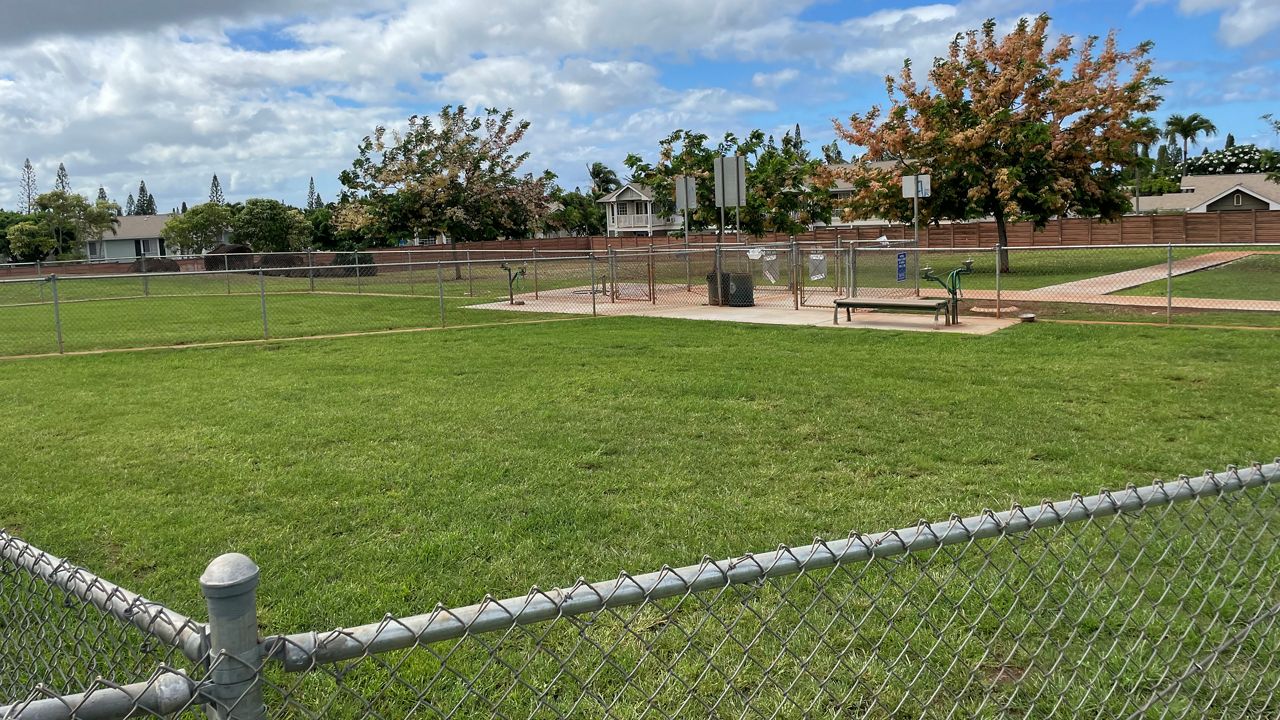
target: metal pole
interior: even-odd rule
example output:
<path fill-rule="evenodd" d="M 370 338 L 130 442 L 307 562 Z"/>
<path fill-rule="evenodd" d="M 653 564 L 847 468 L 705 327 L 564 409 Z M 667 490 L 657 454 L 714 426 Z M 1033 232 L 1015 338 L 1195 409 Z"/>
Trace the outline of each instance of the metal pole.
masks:
<path fill-rule="evenodd" d="M 56 274 L 52 274 L 48 277 L 51 287 L 51 291 L 54 315 L 56 340 L 59 354 L 64 352 L 63 336 L 60 315 L 60 306 L 57 285 L 57 278 Z"/>
<path fill-rule="evenodd" d="M 1001 278 L 999 256 L 999 246 L 995 250 L 995 283 L 996 305 L 996 310 L 995 315 L 997 319 L 1002 318 L 1001 301 Z"/>
<path fill-rule="evenodd" d="M 713 270 L 714 278 L 715 295 L 714 299 L 710 304 L 718 306 L 725 304 L 725 300 L 722 287 L 723 278 L 722 263 L 722 247 L 718 244 L 715 249 Z"/>
<path fill-rule="evenodd" d="M 141 256 L 141 262 L 142 280 L 144 297 L 149 297 L 149 280 L 146 267 L 146 256 L 145 254 Z"/>
<path fill-rule="evenodd" d="M 309 289 L 311 293 L 315 291 L 314 263 L 313 254 L 313 250 L 309 248 L 307 251 L 307 263 L 308 269 Z"/>
<path fill-rule="evenodd" d="M 798 246 L 792 234 L 790 241 L 792 256 L 792 273 L 793 299 L 794 309 L 800 310 L 803 276 L 800 266 L 801 259 L 798 253 Z"/>
<path fill-rule="evenodd" d="M 466 252 L 466 259 L 468 279 L 468 297 L 474 297 L 473 274 L 470 253 L 469 249 Z"/>
<path fill-rule="evenodd" d="M 841 244 L 841 239 L 838 234 L 836 237 L 836 253 L 835 272 L 835 297 L 840 297 L 842 288 L 843 260 L 843 252 Z"/>
<path fill-rule="evenodd" d="M 360 272 L 360 254 L 358 250 L 354 253 L 355 267 L 355 275 L 357 282 L 357 290 L 358 294 L 363 292 L 362 289 L 362 284 Z"/>
<path fill-rule="evenodd" d="M 687 204 L 683 211 L 684 219 L 684 248 L 686 271 L 686 291 L 690 293 L 692 289 L 691 276 L 691 267 L 689 235 L 689 229 L 688 210 Z"/>
<path fill-rule="evenodd" d="M 209 683 L 204 690 L 212 702 L 208 708 L 210 715 L 217 720 L 260 720 L 266 716 L 261 683 L 262 647 L 259 642 L 256 606 L 256 588 L 259 582 L 259 569 L 251 559 L 239 553 L 223 554 L 212 561 L 198 580 L 208 608 L 209 658 L 212 665 L 209 674 Z"/>
<path fill-rule="evenodd" d="M 611 301 L 616 303 L 617 297 L 617 278 L 616 255 L 616 249 L 611 247 L 608 250 L 609 261 L 608 261 L 610 292 Z"/>
<path fill-rule="evenodd" d="M 407 268 L 408 278 L 408 293 L 413 296 L 413 258 L 412 251 L 406 249 L 406 253 L 408 260 Z"/>
<path fill-rule="evenodd" d="M 1169 244 L 1167 250 L 1167 285 L 1166 324 L 1171 324 L 1172 312 L 1173 273 L 1173 249 L 1172 244 Z"/>
<path fill-rule="evenodd" d="M 655 267 L 654 244 L 649 242 L 648 282 L 650 298 L 652 304 L 656 305 L 656 288 Z"/>
<path fill-rule="evenodd" d="M 857 279 L 857 268 L 856 259 L 857 245 L 855 244 L 850 247 L 850 266 L 849 273 L 850 297 L 857 297 L 858 288 Z"/>
<path fill-rule="evenodd" d="M 535 246 L 532 250 L 533 281 L 535 300 L 539 299 L 539 279 L 538 260 L 537 249 Z"/>
<path fill-rule="evenodd" d="M 741 243 L 740 220 L 740 206 L 735 205 L 735 241 L 739 244 Z"/>
<path fill-rule="evenodd" d="M 589 264 L 591 279 L 591 289 L 592 313 L 593 317 L 597 315 L 597 304 L 595 258 L 594 252 L 589 253 Z"/>
<path fill-rule="evenodd" d="M 229 271 L 229 254 L 224 253 L 224 275 L 226 280 L 227 294 L 231 294 L 231 277 Z"/>
<path fill-rule="evenodd" d="M 264 339 L 269 339 L 266 297 L 265 288 L 265 277 L 263 272 L 259 269 L 259 284 L 261 312 L 264 335 Z"/>
<path fill-rule="evenodd" d="M 446 314 L 443 272 L 441 261 L 437 261 L 436 265 L 437 269 L 437 276 L 440 316 L 441 327 L 445 327 L 446 323 Z"/>
<path fill-rule="evenodd" d="M 919 256 L 920 252 L 919 239 L 919 202 L 920 182 L 917 175 L 915 179 L 915 187 L 913 193 L 913 246 L 915 259 L 914 286 L 914 292 L 916 297 L 920 296 L 919 275 Z"/>

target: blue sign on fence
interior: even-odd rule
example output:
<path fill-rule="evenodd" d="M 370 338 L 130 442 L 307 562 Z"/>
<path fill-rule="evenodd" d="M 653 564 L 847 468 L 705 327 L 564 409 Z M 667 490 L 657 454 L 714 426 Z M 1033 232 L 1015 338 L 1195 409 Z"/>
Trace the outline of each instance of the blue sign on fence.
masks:
<path fill-rule="evenodd" d="M 906 280 L 907 270 L 907 253 L 903 252 L 897 253 L 897 282 L 903 282 Z"/>

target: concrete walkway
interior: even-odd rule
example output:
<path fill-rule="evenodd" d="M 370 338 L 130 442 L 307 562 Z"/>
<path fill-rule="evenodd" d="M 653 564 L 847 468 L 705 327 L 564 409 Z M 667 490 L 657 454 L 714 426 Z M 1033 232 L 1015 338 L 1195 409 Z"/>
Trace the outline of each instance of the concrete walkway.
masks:
<path fill-rule="evenodd" d="M 1020 302 L 1041 302 L 1148 307 L 1165 307 L 1169 300 L 1164 296 L 1136 296 L 1048 293 L 1046 287 L 1041 289 L 1024 291 L 1002 290 L 1000 294 L 1002 303 L 1014 305 Z M 1173 297 L 1172 308 L 1179 309 L 1267 311 L 1280 312 L 1280 301 L 1207 298 L 1191 298 Z M 994 290 L 964 290 L 962 300 L 995 300 L 996 294 Z M 922 288 L 921 295 L 925 297 L 946 297 L 946 292 L 939 290 L 927 290 Z"/>
<path fill-rule="evenodd" d="M 1056 295 L 1106 295 L 1168 277 L 1170 269 L 1167 263 L 1156 265 L 1039 288 L 1033 292 Z M 1178 276 L 1226 264 L 1253 255 L 1252 251 L 1217 251 L 1173 261 L 1172 275 Z"/>

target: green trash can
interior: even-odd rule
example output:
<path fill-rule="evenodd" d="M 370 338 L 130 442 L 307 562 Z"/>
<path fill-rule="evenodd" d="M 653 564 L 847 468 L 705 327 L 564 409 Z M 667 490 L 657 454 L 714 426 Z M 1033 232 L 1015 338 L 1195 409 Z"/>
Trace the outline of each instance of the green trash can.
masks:
<path fill-rule="evenodd" d="M 723 272 L 719 273 L 719 279 L 717 283 L 717 274 L 713 271 L 707 275 L 709 304 L 719 306 L 742 307 L 749 307 L 754 306 L 754 295 L 753 276 L 748 273 L 733 273 Z"/>

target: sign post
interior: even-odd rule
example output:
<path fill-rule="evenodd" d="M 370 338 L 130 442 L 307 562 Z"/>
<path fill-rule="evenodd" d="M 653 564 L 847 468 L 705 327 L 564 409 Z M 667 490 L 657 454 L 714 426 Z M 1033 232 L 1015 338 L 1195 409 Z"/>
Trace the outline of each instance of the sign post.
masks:
<path fill-rule="evenodd" d="M 696 192 L 696 181 L 694 177 L 685 175 L 675 176 L 675 196 L 676 208 L 683 213 L 684 244 L 686 265 L 686 281 L 687 291 L 692 289 L 691 276 L 691 269 L 689 237 L 689 211 L 698 209 L 698 202 Z"/>
<path fill-rule="evenodd" d="M 919 282 L 919 199 L 931 197 L 931 175 L 914 175 L 904 175 L 902 179 L 903 197 L 913 199 L 913 241 L 916 256 L 915 289 L 915 294 L 918 298 L 920 293 Z M 903 254 L 899 253 L 899 281 L 904 280 L 902 276 L 905 271 L 903 264 Z"/>

